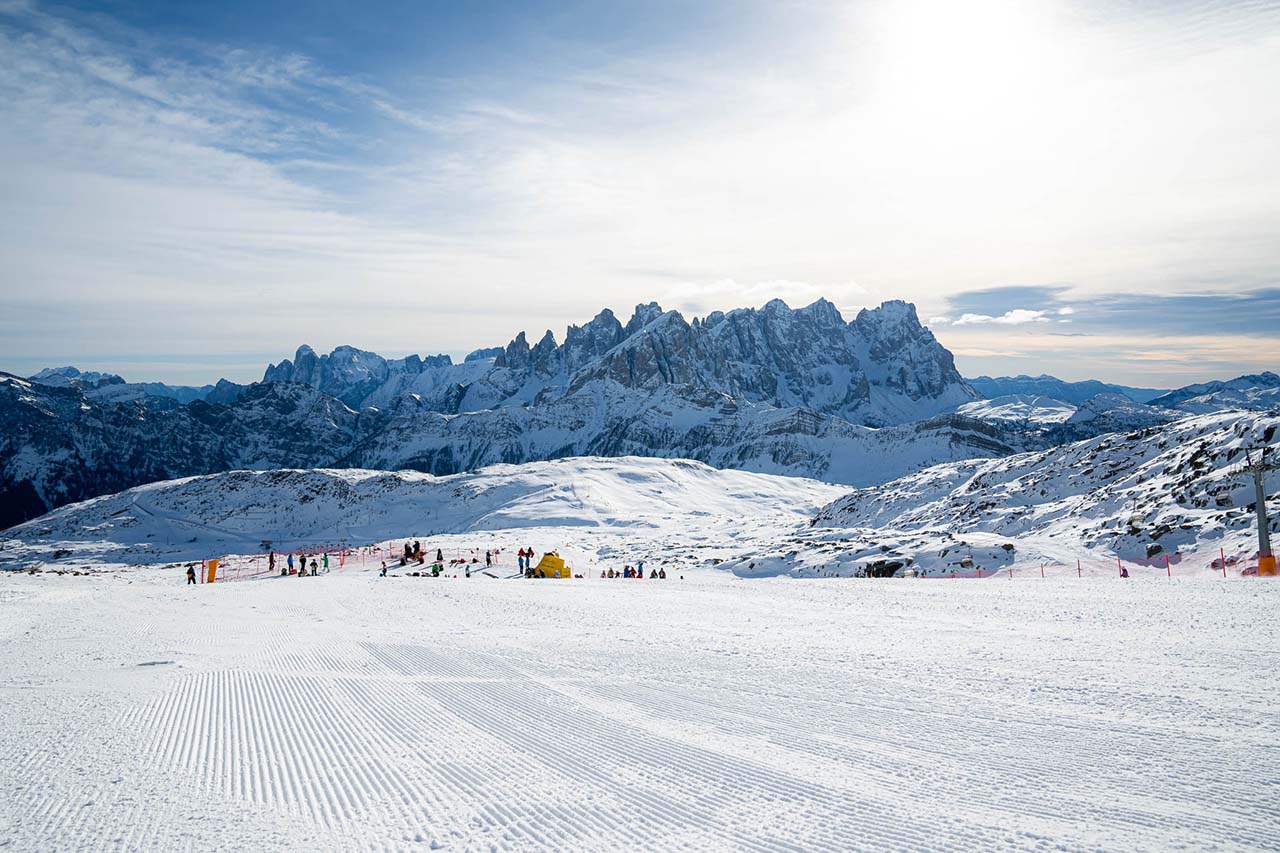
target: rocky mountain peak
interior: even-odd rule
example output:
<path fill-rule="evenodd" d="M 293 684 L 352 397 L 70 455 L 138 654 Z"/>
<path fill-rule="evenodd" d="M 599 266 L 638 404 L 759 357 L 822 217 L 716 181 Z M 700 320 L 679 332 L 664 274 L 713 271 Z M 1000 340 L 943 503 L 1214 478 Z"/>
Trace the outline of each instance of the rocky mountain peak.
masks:
<path fill-rule="evenodd" d="M 624 332 L 626 336 L 630 336 L 644 327 L 664 313 L 660 305 L 656 301 L 645 304 L 637 304 L 633 314 L 625 327 Z"/>

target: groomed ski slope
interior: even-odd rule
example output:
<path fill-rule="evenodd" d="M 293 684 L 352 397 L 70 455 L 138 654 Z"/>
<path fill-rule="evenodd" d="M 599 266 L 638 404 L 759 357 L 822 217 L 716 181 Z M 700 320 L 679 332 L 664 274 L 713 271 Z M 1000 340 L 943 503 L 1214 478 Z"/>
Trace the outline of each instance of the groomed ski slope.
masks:
<path fill-rule="evenodd" d="M 280 578 L 186 587 L 178 571 L 144 569 L 87 575 L 0 574 L 0 849 L 9 850 L 641 850 L 1262 850 L 1280 840 L 1280 724 L 1274 638 L 1280 634 L 1280 584 L 1263 580 L 1066 581 L 742 580 L 711 570 L 687 570 L 684 579 L 539 581 L 390 578 L 348 568 L 317 578 Z"/>

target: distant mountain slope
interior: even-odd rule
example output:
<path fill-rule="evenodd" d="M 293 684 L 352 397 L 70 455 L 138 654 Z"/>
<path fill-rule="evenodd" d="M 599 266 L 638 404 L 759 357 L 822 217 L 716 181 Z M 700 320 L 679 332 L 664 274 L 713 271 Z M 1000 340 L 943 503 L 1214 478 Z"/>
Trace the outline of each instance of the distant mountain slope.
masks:
<path fill-rule="evenodd" d="M 183 405 L 199 400 L 224 403 L 234 400 L 244 386 L 221 379 L 215 385 L 195 386 L 176 386 L 158 382 L 129 382 L 117 375 L 98 372 L 84 372 L 72 366 L 47 368 L 30 377 L 29 381 L 51 386 L 76 389 L 93 399 L 116 402 L 152 399 L 149 404 L 154 408 L 166 407 L 161 401 L 170 401 L 175 405 Z"/>
<path fill-rule="evenodd" d="M 1013 394 L 967 403 L 959 407 L 957 413 L 965 416 L 989 421 L 1019 423 L 1040 426 L 1062 423 L 1071 418 L 1076 412 L 1076 406 L 1063 401 L 1040 395 Z"/>
<path fill-rule="evenodd" d="M 691 461 L 627 457 L 614 459 L 584 458 L 488 467 L 472 473 L 440 477 L 413 472 L 392 473 L 353 469 L 238 471 L 152 484 L 69 506 L 8 531 L 11 546 L 0 555 L 0 567 L 51 559 L 56 551 L 69 551 L 78 559 L 136 563 L 200 558 L 223 553 L 255 553 L 264 539 L 283 549 L 344 541 L 354 545 L 407 536 L 546 526 L 684 529 L 736 523 L 742 518 L 782 525 L 794 525 L 840 494 L 841 488 L 806 479 L 721 470 Z"/>
<path fill-rule="evenodd" d="M 1186 386 L 1158 397 L 1150 401 L 1152 405 L 1178 409 L 1190 413 L 1205 413 L 1233 408 L 1240 409 L 1263 410 L 1274 409 L 1280 406 L 1280 376 L 1270 371 L 1259 374 L 1243 375 L 1227 381 L 1217 381 Z"/>
<path fill-rule="evenodd" d="M 1136 402 L 1146 403 L 1166 392 L 1161 389 L 1142 388 L 1110 384 L 1094 380 L 1070 382 L 1047 375 L 1035 377 L 1020 375 L 1013 377 L 994 377 L 982 376 L 966 380 L 980 395 L 989 399 L 1013 394 L 1026 395 L 1041 395 L 1077 405 L 1099 394 L 1120 394 Z"/>

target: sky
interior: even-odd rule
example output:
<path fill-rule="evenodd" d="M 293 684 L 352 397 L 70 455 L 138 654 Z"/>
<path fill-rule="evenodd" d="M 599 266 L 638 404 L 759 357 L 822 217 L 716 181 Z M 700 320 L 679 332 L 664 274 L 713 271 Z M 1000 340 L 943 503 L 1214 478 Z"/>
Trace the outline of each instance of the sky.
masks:
<path fill-rule="evenodd" d="M 345 343 L 389 355 L 466 352 L 582 322 L 608 306 L 621 316 L 652 299 L 692 317 L 781 298 L 797 307 L 824 296 L 847 314 L 894 297 L 912 301 L 966 376 L 1032 373 L 1163 388 L 1280 367 L 1280 97 L 1280 2 L 1183 0 L 915 0 L 731 2 L 254 2 L 0 2 L 0 369 L 22 374 L 61 364 L 168 382 L 250 381 L 305 342 L 322 352 Z"/>

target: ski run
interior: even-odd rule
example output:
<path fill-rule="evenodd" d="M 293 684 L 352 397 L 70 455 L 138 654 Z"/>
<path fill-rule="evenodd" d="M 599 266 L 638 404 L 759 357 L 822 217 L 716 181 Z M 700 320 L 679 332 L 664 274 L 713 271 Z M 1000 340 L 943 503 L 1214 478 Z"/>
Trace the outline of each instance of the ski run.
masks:
<path fill-rule="evenodd" d="M 289 577 L 187 587 L 176 572 L 149 570 L 0 575 L 0 688 L 5 698 L 0 750 L 0 849 L 615 850 L 1264 850 L 1280 839 L 1280 724 L 1274 711 L 1280 680 L 1269 645 L 1280 626 L 1280 586 L 1260 580 L 1210 578 L 956 581 L 739 579 L 717 570 L 694 569 L 664 581 L 381 577 L 372 569 L 345 568 L 314 578 Z"/>

